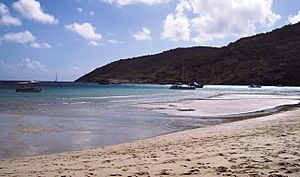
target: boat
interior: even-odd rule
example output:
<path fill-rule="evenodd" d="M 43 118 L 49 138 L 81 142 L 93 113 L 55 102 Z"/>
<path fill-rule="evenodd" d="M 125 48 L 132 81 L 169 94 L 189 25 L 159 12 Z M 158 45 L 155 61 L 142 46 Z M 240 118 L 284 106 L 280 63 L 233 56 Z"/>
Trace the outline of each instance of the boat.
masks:
<path fill-rule="evenodd" d="M 186 84 L 178 83 L 177 83 L 173 85 L 168 89 L 186 90 L 194 90 L 197 88 L 195 86 L 191 86 Z"/>
<path fill-rule="evenodd" d="M 203 88 L 204 86 L 204 84 L 200 84 L 196 82 L 191 82 L 187 85 L 191 86 L 195 86 L 197 88 Z"/>
<path fill-rule="evenodd" d="M 194 85 L 184 84 L 180 82 L 173 84 L 169 89 L 185 90 L 195 90 L 196 88 L 196 86 Z M 182 70 L 181 68 L 182 73 L 181 78 L 182 76 L 181 80 L 184 81 L 185 79 L 185 69 L 184 60 L 182 60 Z"/>
<path fill-rule="evenodd" d="M 263 86 L 259 85 L 257 85 L 253 84 L 247 87 L 252 88 L 261 88 Z"/>
<path fill-rule="evenodd" d="M 16 88 L 16 92 L 40 92 L 42 91 L 42 87 L 39 86 L 39 82 L 37 81 L 31 81 L 27 82 L 20 82 L 18 83 L 18 87 Z"/>
<path fill-rule="evenodd" d="M 56 83 L 57 81 L 57 73 L 56 71 L 55 80 L 54 82 Z"/>

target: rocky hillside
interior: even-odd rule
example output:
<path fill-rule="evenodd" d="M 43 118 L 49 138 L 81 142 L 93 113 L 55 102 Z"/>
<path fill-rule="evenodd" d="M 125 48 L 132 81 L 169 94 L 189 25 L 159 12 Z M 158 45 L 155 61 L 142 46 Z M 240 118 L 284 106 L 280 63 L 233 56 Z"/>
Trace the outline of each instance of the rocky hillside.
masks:
<path fill-rule="evenodd" d="M 120 60 L 96 69 L 76 80 L 78 82 L 115 83 L 161 83 L 188 82 L 195 81 L 206 84 L 230 84 L 247 85 L 251 84 L 270 85 L 289 85 L 300 86 L 300 23 L 293 25 L 288 25 L 274 31 L 240 39 L 239 40 L 224 47 L 219 48 L 209 47 L 202 47 L 180 48 L 170 50 L 159 54 Z"/>

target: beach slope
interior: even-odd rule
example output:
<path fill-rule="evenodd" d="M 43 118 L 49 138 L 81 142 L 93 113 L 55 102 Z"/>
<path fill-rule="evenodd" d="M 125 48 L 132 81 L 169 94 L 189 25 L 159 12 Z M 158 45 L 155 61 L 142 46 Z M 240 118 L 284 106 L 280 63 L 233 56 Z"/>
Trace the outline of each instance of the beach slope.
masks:
<path fill-rule="evenodd" d="M 0 160 L 0 176 L 114 176 L 240 176 L 286 176 L 293 177 L 300 176 L 300 109 L 295 108 L 289 111 L 263 117 L 228 123 L 209 127 L 190 130 L 169 134 L 135 142 L 102 148 L 44 156 L 13 159 Z"/>

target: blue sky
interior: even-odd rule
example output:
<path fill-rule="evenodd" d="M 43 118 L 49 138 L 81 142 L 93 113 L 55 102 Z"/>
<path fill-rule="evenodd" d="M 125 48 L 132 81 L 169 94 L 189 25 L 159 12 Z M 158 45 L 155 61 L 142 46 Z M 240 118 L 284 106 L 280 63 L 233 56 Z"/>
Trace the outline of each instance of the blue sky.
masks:
<path fill-rule="evenodd" d="M 173 48 L 203 45 L 208 46 L 223 46 L 242 37 L 268 31 L 290 23 L 297 23 L 300 19 L 300 5 L 299 0 L 178 0 L 38 0 L 0 0 L 0 80 L 54 80 L 57 71 L 59 80 L 72 81 L 96 68 L 118 59 L 158 53 Z"/>

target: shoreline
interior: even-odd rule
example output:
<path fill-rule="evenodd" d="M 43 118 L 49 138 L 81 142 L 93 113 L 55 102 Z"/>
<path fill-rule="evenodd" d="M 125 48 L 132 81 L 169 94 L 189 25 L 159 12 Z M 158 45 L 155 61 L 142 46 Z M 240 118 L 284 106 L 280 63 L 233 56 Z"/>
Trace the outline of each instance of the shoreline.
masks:
<path fill-rule="evenodd" d="M 242 117 L 249 118 L 270 115 L 273 113 L 279 112 L 286 107 L 298 107 L 300 104 L 300 97 L 298 96 L 275 95 L 257 94 L 247 94 L 219 94 L 210 96 L 206 98 L 199 99 L 189 98 L 178 100 L 163 102 L 140 103 L 133 106 L 138 108 L 156 112 L 172 116 L 192 117 L 207 118 L 213 119 L 216 118 L 244 118 Z"/>
<path fill-rule="evenodd" d="M 216 176 L 220 175 L 243 176 L 267 176 L 273 174 L 279 174 L 291 176 L 300 176 L 300 154 L 298 151 L 300 138 L 296 135 L 300 133 L 300 108 L 295 109 L 266 116 L 227 123 L 200 128 L 182 131 L 122 144 L 93 149 L 41 156 L 17 158 L 0 160 L 0 174 L 6 176 L 69 176 L 82 176 L 86 175 L 93 176 L 162 176 Z"/>
<path fill-rule="evenodd" d="M 276 96 L 283 97 L 284 99 L 288 98 L 294 100 L 296 100 L 298 104 L 289 104 L 282 102 L 283 105 L 246 113 L 240 113 L 232 114 L 224 116 L 206 117 L 200 116 L 197 118 L 198 116 L 182 115 L 171 114 L 158 112 L 160 114 L 164 114 L 172 117 L 175 119 L 192 119 L 201 121 L 197 124 L 195 124 L 188 127 L 183 128 L 179 128 L 176 130 L 165 132 L 158 134 L 150 136 L 128 141 L 122 141 L 124 142 L 100 146 L 96 146 L 84 148 L 71 150 L 67 150 L 58 152 L 53 151 L 51 152 L 47 152 L 31 155 L 24 156 L 24 155 L 19 156 L 15 156 L 0 158 L 0 160 L 4 160 L 20 158 L 27 157 L 36 157 L 63 153 L 79 151 L 92 148 L 102 148 L 115 145 L 146 139 L 173 133 L 200 128 L 203 128 L 221 124 L 249 119 L 276 114 L 285 111 L 299 107 L 300 103 L 299 102 L 300 100 L 298 96 L 269 95 L 261 94 L 247 94 L 243 93 L 241 94 L 232 93 L 228 94 L 219 94 L 197 99 L 191 97 L 177 100 L 175 100 L 176 103 L 184 105 L 184 102 L 191 102 L 193 106 L 198 105 L 192 102 L 203 101 L 209 101 L 218 102 L 221 100 L 236 100 L 236 97 L 244 97 L 248 98 L 249 96 L 256 97 Z M 23 134 L 27 134 L 38 135 L 43 133 L 47 133 L 56 132 L 57 130 L 53 128 L 45 128 L 37 126 L 22 126 L 18 125 L 15 129 L 16 132 Z M 151 106 L 157 104 L 169 104 L 168 100 L 163 102 L 157 101 L 159 102 L 148 102 L 147 104 Z M 189 113 L 189 111 L 181 111 L 184 113 Z M 134 107 L 139 104 L 130 105 Z M 273 98 L 267 98 L 271 100 L 275 98 Z M 245 103 L 245 100 L 241 101 Z M 207 121 L 212 123 L 205 122 Z M 222 99 L 218 98 L 221 97 Z M 141 104 L 145 103 L 140 103 Z"/>
<path fill-rule="evenodd" d="M 164 133 L 146 138 L 127 142 L 118 144 L 114 144 L 105 146 L 86 148 L 88 149 L 83 149 L 71 151 L 61 152 L 57 152 L 46 154 L 38 155 L 24 156 L 5 158 L 0 158 L 0 161 L 11 160 L 15 160 L 23 158 L 31 158 L 48 156 L 69 153 L 85 151 L 91 149 L 100 149 L 124 144 L 133 143 L 137 141 L 141 141 L 171 134 L 174 134 L 186 131 L 198 129 L 208 128 L 216 126 L 220 126 L 224 124 L 228 124 L 252 119 L 261 118 L 266 116 L 270 116 L 282 113 L 289 111 L 292 111 L 296 109 L 300 109 L 300 103 L 296 104 L 290 105 L 284 105 L 273 108 L 269 108 L 273 110 L 272 111 L 264 110 L 242 114 L 231 115 L 223 117 L 200 117 L 203 119 L 224 119 L 228 120 L 228 121 L 215 124 L 202 126 L 203 127 L 188 128 L 180 130 L 176 130 L 171 132 Z M 34 134 L 42 132 L 50 132 L 54 130 L 48 129 L 39 128 L 31 127 L 20 127 L 22 128 L 17 128 L 16 131 L 23 133 L 32 133 Z M 175 117 L 185 118 L 190 116 L 177 116 Z"/>

